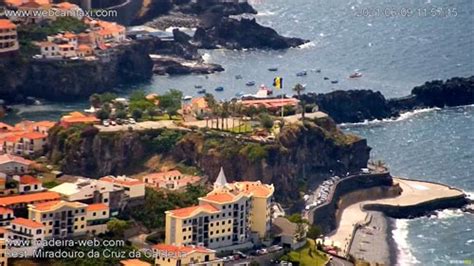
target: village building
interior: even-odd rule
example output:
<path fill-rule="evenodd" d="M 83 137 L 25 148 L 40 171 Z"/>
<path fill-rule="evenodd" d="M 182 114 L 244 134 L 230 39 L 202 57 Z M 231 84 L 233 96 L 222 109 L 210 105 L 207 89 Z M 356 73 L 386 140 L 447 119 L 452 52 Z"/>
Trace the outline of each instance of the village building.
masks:
<path fill-rule="evenodd" d="M 72 112 L 60 118 L 60 125 L 66 128 L 67 128 L 74 125 L 84 124 L 88 124 L 92 125 L 99 124 L 100 120 L 98 119 L 94 116 L 88 116 L 79 112 Z"/>
<path fill-rule="evenodd" d="M 20 131 L 16 132 L 13 132 L 7 136 L 0 138 L 1 151 L 0 152 L 5 154 L 24 155 L 32 155 L 42 151 L 46 143 L 47 135 L 37 132 L 27 132 Z"/>
<path fill-rule="evenodd" d="M 6 266 L 8 265 L 7 246 L 6 247 L 8 236 L 8 230 L 4 228 L 0 228 L 0 266 Z"/>
<path fill-rule="evenodd" d="M 130 201 L 140 201 L 144 199 L 145 195 L 145 183 L 137 179 L 131 178 L 124 176 L 107 176 L 99 179 L 101 181 L 107 182 L 113 184 L 114 188 L 119 188 L 124 190 L 126 198 Z"/>
<path fill-rule="evenodd" d="M 36 178 L 32 176 L 28 175 L 24 175 L 20 176 L 16 175 L 17 176 L 13 176 L 13 180 L 17 181 L 18 183 L 18 193 L 20 194 L 33 193 L 40 192 L 44 190 L 45 190 L 42 185 L 42 182 Z"/>
<path fill-rule="evenodd" d="M 12 175 L 15 174 L 21 174 L 28 173 L 30 169 L 30 167 L 33 163 L 33 161 L 28 160 L 21 157 L 9 154 L 2 154 L 4 155 L 0 155 L 0 172 L 3 173 Z"/>
<path fill-rule="evenodd" d="M 155 255 L 155 265 L 162 266 L 192 265 L 220 266 L 224 266 L 224 262 L 217 260 L 215 255 L 216 251 L 199 246 L 187 246 L 164 244 L 158 244 L 153 247 Z"/>
<path fill-rule="evenodd" d="M 14 216 L 13 210 L 8 208 L 2 207 L 0 207 L 0 227 L 8 226 L 15 217 Z"/>
<path fill-rule="evenodd" d="M 0 19 L 0 56 L 4 54 L 8 54 L 14 52 L 16 52 L 19 48 L 19 46 L 17 34 L 17 29 L 16 25 L 9 20 L 7 19 Z"/>
<path fill-rule="evenodd" d="M 280 245 L 285 248 L 290 248 L 288 249 L 294 250 L 298 249 L 304 246 L 307 242 L 306 237 L 307 225 L 303 223 L 303 227 L 300 231 L 297 224 L 290 221 L 284 217 L 276 217 L 272 222 L 272 235 L 278 243 Z"/>
<path fill-rule="evenodd" d="M 79 202 L 68 202 L 60 200 L 53 201 L 33 204 L 28 204 L 28 218 L 39 223 L 42 223 L 45 227 L 45 238 L 64 238 L 82 235 L 86 234 L 87 229 L 86 214 L 87 205 Z"/>
<path fill-rule="evenodd" d="M 87 225 L 87 232 L 93 235 L 102 234 L 107 232 L 107 223 L 110 217 L 110 212 L 109 208 L 106 204 L 100 203 L 92 204 L 88 205 L 86 209 L 87 213 L 86 217 Z"/>
<path fill-rule="evenodd" d="M 24 254 L 25 257 L 31 257 L 39 246 L 37 244 L 42 242 L 45 237 L 45 227 L 43 224 L 24 218 L 15 218 L 11 223 L 8 228 L 9 232 L 8 231 L 9 244 L 8 246 L 9 252 L 17 254 Z M 30 245 L 25 244 L 29 241 Z"/>
<path fill-rule="evenodd" d="M 4 197 L 0 197 L 0 207 L 11 208 L 14 212 L 15 216 L 20 217 L 27 217 L 26 211 L 29 204 L 34 204 L 48 202 L 52 201 L 56 201 L 60 199 L 60 194 L 53 192 L 46 191 L 48 192 L 43 192 L 21 195 L 16 195 Z"/>
<path fill-rule="evenodd" d="M 147 184 L 145 185 L 156 188 L 172 190 L 176 190 L 187 187 L 186 186 L 195 184 L 201 181 L 201 176 L 184 175 L 180 171 L 176 170 L 171 171 L 156 173 L 149 174 L 143 177 L 143 181 Z"/>
<path fill-rule="evenodd" d="M 151 264 L 147 262 L 137 259 L 128 259 L 124 260 L 121 260 L 120 263 L 121 266 L 151 266 Z"/>

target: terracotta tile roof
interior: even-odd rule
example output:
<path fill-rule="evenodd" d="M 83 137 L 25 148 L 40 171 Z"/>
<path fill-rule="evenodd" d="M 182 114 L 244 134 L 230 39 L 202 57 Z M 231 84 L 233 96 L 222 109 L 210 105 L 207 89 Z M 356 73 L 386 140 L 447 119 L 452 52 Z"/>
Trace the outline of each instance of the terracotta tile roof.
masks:
<path fill-rule="evenodd" d="M 34 1 L 31 1 L 20 5 L 19 7 L 22 8 L 40 8 L 41 6 L 42 5 Z"/>
<path fill-rule="evenodd" d="M 168 212 L 173 216 L 175 217 L 184 218 L 196 215 L 201 212 L 214 213 L 218 213 L 219 209 L 209 204 L 203 204 L 205 205 L 201 205 L 184 208 L 166 211 Z"/>
<path fill-rule="evenodd" d="M 229 192 L 220 192 L 214 193 L 210 192 L 213 194 L 208 194 L 208 195 L 200 199 L 207 201 L 209 201 L 219 203 L 223 203 L 232 202 L 237 199 L 238 195 L 235 195 Z"/>
<path fill-rule="evenodd" d="M 63 9 L 70 10 L 68 9 L 78 8 L 78 6 L 74 4 L 67 2 L 63 2 L 56 4 L 56 8 L 57 7 L 61 9 Z"/>
<path fill-rule="evenodd" d="M 34 162 L 18 156 L 7 154 L 2 154 L 4 155 L 0 155 L 0 164 L 8 163 L 13 162 L 20 163 L 18 164 L 30 165 Z"/>
<path fill-rule="evenodd" d="M 13 214 L 13 210 L 8 208 L 2 207 L 0 207 L 0 215 L 11 214 Z"/>
<path fill-rule="evenodd" d="M 120 261 L 120 264 L 124 266 L 148 266 L 152 265 L 144 261 L 137 259 L 126 259 L 128 260 L 124 260 Z"/>
<path fill-rule="evenodd" d="M 81 207 L 85 207 L 88 205 L 78 202 L 69 202 L 61 200 L 57 200 L 53 201 L 45 202 L 33 204 L 33 206 L 35 210 L 44 211 L 50 211 L 61 207 L 65 205 L 77 208 Z"/>
<path fill-rule="evenodd" d="M 20 135 L 19 136 L 23 138 L 30 139 L 34 139 L 32 140 L 39 139 L 43 139 L 47 137 L 47 135 L 42 133 L 36 132 L 26 132 L 28 133 L 23 133 Z"/>
<path fill-rule="evenodd" d="M 27 184 L 32 185 L 36 184 L 40 184 L 43 183 L 34 177 L 29 175 L 25 175 L 20 177 L 20 184 Z"/>
<path fill-rule="evenodd" d="M 41 201 L 46 201 L 59 200 L 60 198 L 60 194 L 53 192 L 38 192 L 40 193 L 36 193 L 25 195 L 20 195 L 4 197 L 0 198 L 0 206 L 8 206 L 21 203 L 29 204 Z"/>
<path fill-rule="evenodd" d="M 52 121 L 37 121 L 39 122 L 34 122 L 34 125 L 40 127 L 46 127 L 51 128 L 55 126 L 56 124 L 56 122 Z"/>
<path fill-rule="evenodd" d="M 80 45 L 79 45 L 77 50 L 82 51 L 91 51 L 92 49 L 92 47 L 90 45 L 82 44 Z"/>
<path fill-rule="evenodd" d="M 172 170 L 170 171 L 164 172 L 154 173 L 144 176 L 144 180 L 145 178 L 152 179 L 158 179 L 165 180 L 166 176 L 167 177 L 181 176 L 182 175 L 180 171 L 176 170 Z"/>
<path fill-rule="evenodd" d="M 10 131 L 8 130 L 12 130 L 15 128 L 13 127 L 12 126 L 2 122 L 0 122 L 0 129 L 4 129 Z"/>
<path fill-rule="evenodd" d="M 16 224 L 27 227 L 32 228 L 43 228 L 44 226 L 44 225 L 38 222 L 31 220 L 23 218 L 19 217 L 21 218 L 16 218 L 10 222 L 13 224 Z"/>
<path fill-rule="evenodd" d="M 100 203 L 96 203 L 98 204 L 91 204 L 87 206 L 87 211 L 97 211 L 108 210 L 109 208 L 106 204 Z"/>
<path fill-rule="evenodd" d="M 194 252 L 205 253 L 209 254 L 211 253 L 215 253 L 215 251 L 213 250 L 202 247 L 184 246 L 179 246 L 163 244 L 158 244 L 154 246 L 153 245 L 153 249 L 160 251 L 164 251 L 174 253 L 183 253 L 188 254 Z"/>
<path fill-rule="evenodd" d="M 199 108 L 207 108 L 208 106 L 208 104 L 205 98 L 203 97 L 199 97 L 197 98 L 193 98 L 191 102 L 192 105 Z"/>
<path fill-rule="evenodd" d="M 98 123 L 100 120 L 93 116 L 87 116 L 79 112 L 73 112 L 69 114 L 64 116 L 61 118 L 61 122 L 72 123 Z"/>
<path fill-rule="evenodd" d="M 113 177 L 108 176 L 100 178 L 101 181 L 120 184 L 126 186 L 130 186 L 144 184 L 143 182 L 137 179 L 129 178 L 124 179 L 119 177 Z"/>

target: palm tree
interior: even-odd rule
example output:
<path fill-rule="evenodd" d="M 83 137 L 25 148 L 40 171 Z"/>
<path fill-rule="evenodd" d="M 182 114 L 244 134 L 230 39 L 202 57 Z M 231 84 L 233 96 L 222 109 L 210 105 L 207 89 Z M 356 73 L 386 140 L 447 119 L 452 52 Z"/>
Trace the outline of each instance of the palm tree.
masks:
<path fill-rule="evenodd" d="M 300 104 L 302 108 L 302 119 L 306 118 L 305 117 L 305 106 L 304 101 L 301 100 L 301 91 L 302 93 L 305 89 L 306 88 L 302 85 L 298 83 L 298 85 L 297 83 L 293 89 L 293 91 L 297 93 L 298 97 L 299 101 L 300 99 Z"/>

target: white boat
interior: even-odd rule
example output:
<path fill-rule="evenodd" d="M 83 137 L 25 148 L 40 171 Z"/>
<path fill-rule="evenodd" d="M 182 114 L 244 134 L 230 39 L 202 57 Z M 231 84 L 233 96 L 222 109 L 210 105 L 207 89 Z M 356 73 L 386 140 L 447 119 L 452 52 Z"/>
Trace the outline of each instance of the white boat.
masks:
<path fill-rule="evenodd" d="M 193 97 L 188 95 L 186 96 L 184 96 L 183 99 L 184 101 L 188 101 L 192 100 Z"/>

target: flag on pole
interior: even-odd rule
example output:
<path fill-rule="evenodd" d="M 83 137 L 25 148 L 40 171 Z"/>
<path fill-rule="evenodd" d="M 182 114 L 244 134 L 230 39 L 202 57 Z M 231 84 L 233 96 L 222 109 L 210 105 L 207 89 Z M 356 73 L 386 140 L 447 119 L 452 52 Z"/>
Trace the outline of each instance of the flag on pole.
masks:
<path fill-rule="evenodd" d="M 275 77 L 274 79 L 273 86 L 277 89 L 282 89 L 283 85 L 283 78 L 281 77 Z"/>

